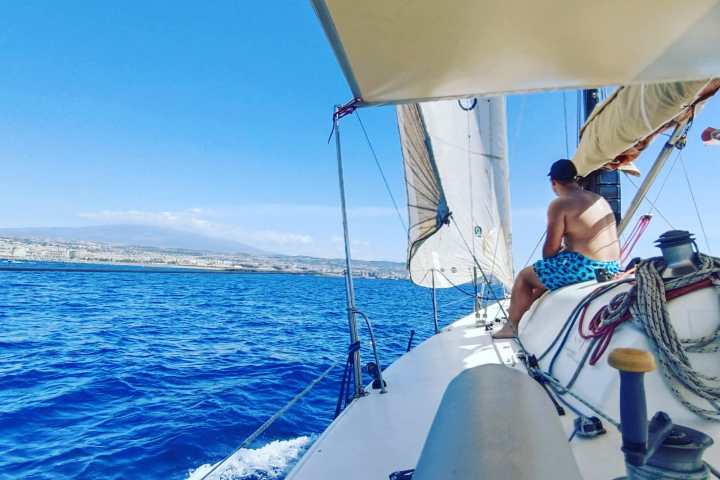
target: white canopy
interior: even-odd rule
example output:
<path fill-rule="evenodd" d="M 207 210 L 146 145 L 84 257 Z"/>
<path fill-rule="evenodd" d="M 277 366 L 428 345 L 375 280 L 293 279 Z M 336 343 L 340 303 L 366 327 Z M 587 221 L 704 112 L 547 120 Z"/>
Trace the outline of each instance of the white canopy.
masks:
<path fill-rule="evenodd" d="M 449 2 L 434 0 L 311 0 L 343 69 L 354 95 L 366 104 L 392 103 L 550 89 L 616 85 L 710 78 L 720 73 L 720 0 L 606 0 L 602 2 L 583 0 L 453 0 Z"/>
<path fill-rule="evenodd" d="M 410 225 L 408 261 L 411 280 L 420 286 L 445 288 L 474 280 L 474 267 L 479 267 L 478 276 L 481 282 L 483 273 L 511 289 L 513 274 L 511 247 L 510 203 L 506 149 L 506 113 L 504 96 L 463 102 L 464 109 L 458 101 L 438 101 L 398 107 L 398 121 L 405 165 Z"/>

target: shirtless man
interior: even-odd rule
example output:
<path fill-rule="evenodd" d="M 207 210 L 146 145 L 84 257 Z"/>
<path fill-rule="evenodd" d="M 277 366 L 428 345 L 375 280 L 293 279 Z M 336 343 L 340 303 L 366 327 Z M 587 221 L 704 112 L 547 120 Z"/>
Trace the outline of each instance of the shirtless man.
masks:
<path fill-rule="evenodd" d="M 518 325 L 523 315 L 546 290 L 555 290 L 568 285 L 595 279 L 597 270 L 603 270 L 610 278 L 619 272 L 619 258 L 620 250 L 614 215 L 608 203 L 603 197 L 583 189 L 576 181 L 577 172 L 573 162 L 562 159 L 552 165 L 549 175 L 552 189 L 558 197 L 549 204 L 547 233 L 543 249 L 543 259 L 520 271 L 513 286 L 509 311 L 509 321 L 494 334 L 494 338 L 510 338 L 515 336 Z"/>

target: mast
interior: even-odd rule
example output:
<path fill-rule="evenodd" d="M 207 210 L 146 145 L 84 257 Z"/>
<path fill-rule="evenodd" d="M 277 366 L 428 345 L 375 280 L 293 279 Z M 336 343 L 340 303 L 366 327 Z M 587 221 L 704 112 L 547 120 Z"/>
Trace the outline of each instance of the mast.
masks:
<path fill-rule="evenodd" d="M 582 182 L 584 188 L 600 195 L 607 200 L 613 212 L 617 224 L 621 223 L 621 195 L 619 171 L 615 170 L 606 170 L 602 169 L 593 172 L 585 177 Z M 583 94 L 584 119 L 586 122 L 599 100 L 599 93 L 598 89 L 584 89 Z"/>

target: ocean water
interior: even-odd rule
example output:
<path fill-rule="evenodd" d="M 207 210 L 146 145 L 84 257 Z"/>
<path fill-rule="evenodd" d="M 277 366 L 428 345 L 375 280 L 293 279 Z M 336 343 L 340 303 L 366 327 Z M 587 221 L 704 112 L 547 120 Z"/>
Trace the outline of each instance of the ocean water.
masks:
<path fill-rule="evenodd" d="M 0 479 L 197 479 L 215 463 L 234 452 L 248 435 L 334 361 L 344 358 L 348 342 L 343 278 L 273 274 L 231 274 L 139 268 L 96 266 L 91 272 L 75 271 L 76 265 L 29 263 L 0 265 Z M 340 366 L 247 449 L 236 452 L 224 479 L 280 479 L 332 419 L 342 370 Z M 372 318 L 383 364 L 387 365 L 404 353 L 410 330 L 416 330 L 415 344 L 432 334 L 432 312 L 430 292 L 404 281 L 357 279 L 357 305 Z M 472 299 L 455 289 L 438 292 L 442 325 L 472 311 Z M 361 326 L 363 363 L 371 359 L 367 332 Z"/>

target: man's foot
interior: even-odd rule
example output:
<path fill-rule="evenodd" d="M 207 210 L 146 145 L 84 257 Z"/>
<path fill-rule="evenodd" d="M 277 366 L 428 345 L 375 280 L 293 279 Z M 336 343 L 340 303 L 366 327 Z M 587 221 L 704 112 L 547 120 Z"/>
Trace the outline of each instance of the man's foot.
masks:
<path fill-rule="evenodd" d="M 511 339 L 517 337 L 515 330 L 509 321 L 507 321 L 502 328 L 492 334 L 493 339 Z"/>

